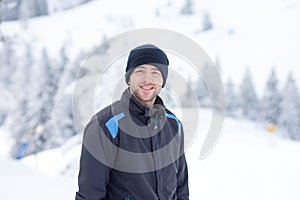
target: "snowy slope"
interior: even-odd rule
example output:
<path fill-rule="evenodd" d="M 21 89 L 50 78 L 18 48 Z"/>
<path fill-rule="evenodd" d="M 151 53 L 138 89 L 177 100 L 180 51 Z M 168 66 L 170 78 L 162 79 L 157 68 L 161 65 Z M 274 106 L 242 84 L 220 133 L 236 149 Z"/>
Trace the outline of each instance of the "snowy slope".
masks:
<path fill-rule="evenodd" d="M 265 0 L 261 1 L 257 0 L 249 1 L 227 0 L 229 1 L 215 1 L 207 2 L 206 5 L 212 16 L 212 20 L 215 24 L 215 29 L 212 34 L 208 33 L 206 37 L 200 37 L 199 41 L 211 55 L 218 54 L 222 65 L 224 75 L 228 76 L 232 76 L 235 81 L 241 80 L 244 69 L 247 65 L 254 76 L 254 82 L 256 87 L 261 94 L 264 85 L 265 85 L 267 76 L 270 74 L 270 68 L 274 66 L 278 71 L 280 81 L 286 80 L 287 75 L 287 71 L 291 70 L 296 75 L 298 80 L 300 75 L 299 61 L 297 61 L 297 56 L 299 51 L 300 39 L 300 25 L 296 22 L 300 17 L 300 8 L 298 2 L 294 1 Z"/>
<path fill-rule="evenodd" d="M 94 46 L 100 44 L 104 35 L 108 38 L 125 31 L 141 28 L 166 28 L 189 36 L 207 51 L 209 56 L 214 60 L 218 57 L 221 65 L 224 79 L 230 76 L 236 83 L 240 82 L 245 68 L 250 66 L 251 72 L 255 74 L 255 85 L 261 93 L 271 69 L 274 65 L 278 69 L 281 82 L 285 81 L 288 71 L 294 72 L 297 80 L 300 73 L 298 54 L 300 42 L 300 26 L 298 22 L 300 15 L 300 8 L 297 2 L 290 0 L 282 1 L 260 0 L 244 1 L 233 0 L 223 1 L 218 0 L 210 1 L 196 1 L 194 7 L 195 15 L 185 16 L 179 15 L 184 1 L 148 1 L 131 0 L 127 1 L 110 0 L 112 1 L 96 0 L 73 9 L 46 17 L 41 17 L 28 21 L 26 30 L 22 29 L 22 25 L 18 22 L 3 23 L 3 33 L 9 35 L 19 35 L 23 40 L 33 41 L 38 46 L 46 46 L 52 55 L 55 55 L 63 43 L 67 41 L 71 42 L 74 51 L 79 53 L 80 49 L 87 51 Z M 201 32 L 203 16 L 204 11 L 209 14 L 214 28 L 206 32 Z"/>
<path fill-rule="evenodd" d="M 23 164 L 13 160 L 4 160 L 0 159 L 0 184 L 1 188 L 0 195 L 0 199 L 5 200 L 16 200 L 20 199 L 29 200 L 41 200 L 66 199 L 74 199 L 74 195 L 72 185 L 76 184 L 74 179 L 69 177 L 63 177 L 55 176 L 51 177 L 47 176 L 28 167 Z"/>
<path fill-rule="evenodd" d="M 246 121 L 237 121 L 227 118 L 225 124 L 223 134 L 219 142 L 214 150 L 206 159 L 199 161 L 197 159 L 200 149 L 196 141 L 187 153 L 191 180 L 190 185 L 191 195 L 191 199 L 202 199 L 223 200 L 225 199 L 262 200 L 270 199 L 275 200 L 286 200 L 284 199 L 295 200 L 300 199 L 300 194 L 297 189 L 299 182 L 300 174 L 297 169 L 300 169 L 300 159 L 298 154 L 300 151 L 300 144 L 280 137 L 280 132 L 275 133 L 275 135 L 268 132 L 262 127 Z"/>
<path fill-rule="evenodd" d="M 227 118 L 225 121 L 223 133 L 216 147 L 210 155 L 203 160 L 199 160 L 200 149 L 210 121 L 211 110 L 200 110 L 200 130 L 198 136 L 186 153 L 189 170 L 190 196 L 191 200 L 205 199 L 210 200 L 270 200 L 300 200 L 300 194 L 298 190 L 300 176 L 300 160 L 299 156 L 300 148 L 300 143 L 285 139 L 280 136 L 280 131 L 273 134 L 268 133 L 263 127 L 248 121 L 234 120 Z M 10 160 L 1 160 L 0 163 L 0 199 L 7 200 L 13 200 L 22 199 L 26 200 L 55 199 L 60 200 L 73 199 L 75 192 L 77 189 L 76 182 L 77 178 L 80 149 L 79 138 L 73 138 L 68 144 L 60 148 L 23 159 L 21 164 Z M 69 173 L 62 175 L 63 168 L 69 168 Z M 185 123 L 185 127 L 189 127 L 189 123 Z M 25 164 L 31 166 L 32 168 L 23 165 Z"/>

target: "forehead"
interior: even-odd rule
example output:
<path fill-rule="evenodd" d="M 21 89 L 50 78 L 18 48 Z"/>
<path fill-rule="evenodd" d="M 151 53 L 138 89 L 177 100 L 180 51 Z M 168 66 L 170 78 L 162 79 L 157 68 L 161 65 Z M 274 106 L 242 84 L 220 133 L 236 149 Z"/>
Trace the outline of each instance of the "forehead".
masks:
<path fill-rule="evenodd" d="M 159 71 L 158 68 L 153 65 L 148 64 L 145 64 L 141 65 L 135 68 L 138 69 L 144 69 L 155 70 Z"/>

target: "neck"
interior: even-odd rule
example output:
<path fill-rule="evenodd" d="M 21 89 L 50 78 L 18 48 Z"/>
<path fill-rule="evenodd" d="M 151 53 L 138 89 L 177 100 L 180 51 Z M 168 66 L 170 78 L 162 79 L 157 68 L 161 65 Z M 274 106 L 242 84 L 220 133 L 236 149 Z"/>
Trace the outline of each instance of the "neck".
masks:
<path fill-rule="evenodd" d="M 156 97 L 154 99 L 145 101 L 145 100 L 140 99 L 138 96 L 134 95 L 134 93 L 131 95 L 142 105 L 148 108 L 149 108 L 153 107 Z"/>
<path fill-rule="evenodd" d="M 139 102 L 144 106 L 149 108 L 153 107 L 155 99 L 154 98 L 153 102 Z"/>

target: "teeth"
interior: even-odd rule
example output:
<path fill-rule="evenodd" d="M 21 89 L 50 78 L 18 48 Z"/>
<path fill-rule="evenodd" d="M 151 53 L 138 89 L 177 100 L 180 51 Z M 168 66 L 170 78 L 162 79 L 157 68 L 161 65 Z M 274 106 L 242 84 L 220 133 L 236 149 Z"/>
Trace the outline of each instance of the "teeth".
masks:
<path fill-rule="evenodd" d="M 143 89 L 147 90 L 151 90 L 153 88 L 150 86 L 142 86 Z"/>

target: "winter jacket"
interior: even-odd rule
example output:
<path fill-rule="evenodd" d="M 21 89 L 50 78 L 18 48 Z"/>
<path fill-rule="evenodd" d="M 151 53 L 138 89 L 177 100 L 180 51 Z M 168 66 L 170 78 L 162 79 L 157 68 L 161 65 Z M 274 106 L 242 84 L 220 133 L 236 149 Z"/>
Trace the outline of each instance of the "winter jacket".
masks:
<path fill-rule="evenodd" d="M 76 200 L 182 200 L 187 200 L 189 195 L 188 184 L 188 175 L 187 166 L 184 153 L 183 138 L 183 131 L 181 123 L 168 109 L 166 109 L 161 98 L 157 96 L 153 108 L 148 108 L 141 105 L 134 97 L 130 95 L 129 88 L 122 95 L 121 99 L 97 113 L 91 120 L 85 129 L 80 162 L 80 170 L 78 178 L 79 190 L 76 194 Z"/>

